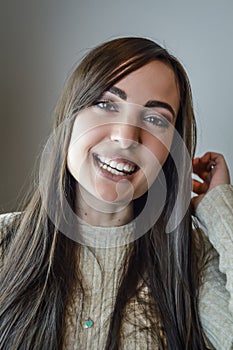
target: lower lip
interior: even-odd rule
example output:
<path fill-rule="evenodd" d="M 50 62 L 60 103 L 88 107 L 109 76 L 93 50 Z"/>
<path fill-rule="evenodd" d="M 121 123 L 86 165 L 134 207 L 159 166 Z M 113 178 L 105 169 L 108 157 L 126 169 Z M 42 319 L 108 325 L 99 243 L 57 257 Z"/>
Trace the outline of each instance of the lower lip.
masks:
<path fill-rule="evenodd" d="M 119 182 L 121 180 L 132 180 L 134 176 L 138 171 L 140 169 L 137 169 L 134 173 L 126 175 L 119 175 L 113 174 L 99 166 L 98 160 L 93 155 L 94 164 L 96 168 L 98 173 L 104 177 L 111 180 L 115 182 Z"/>

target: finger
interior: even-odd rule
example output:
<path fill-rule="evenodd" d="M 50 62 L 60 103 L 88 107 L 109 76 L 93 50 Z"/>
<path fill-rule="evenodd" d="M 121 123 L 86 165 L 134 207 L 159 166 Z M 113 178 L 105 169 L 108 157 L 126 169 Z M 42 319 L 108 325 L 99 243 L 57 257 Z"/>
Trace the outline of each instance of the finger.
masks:
<path fill-rule="evenodd" d="M 202 182 L 202 184 L 200 181 L 193 179 L 193 187 L 192 191 L 195 193 L 199 195 L 202 194 L 206 193 L 208 191 L 208 187 L 209 187 L 207 183 L 206 182 Z"/>
<path fill-rule="evenodd" d="M 202 157 L 193 159 L 193 172 L 197 174 L 202 178 L 206 178 L 211 171 L 213 171 L 217 164 L 224 162 L 224 157 L 220 154 L 212 152 L 206 152 Z"/>
<path fill-rule="evenodd" d="M 210 172 L 197 170 L 193 170 L 193 174 L 196 175 L 202 180 L 206 182 L 209 182 L 210 180 Z"/>
<path fill-rule="evenodd" d="M 204 181 L 209 181 L 210 179 L 210 171 L 207 171 L 206 168 L 207 168 L 206 165 L 203 166 L 200 161 L 196 161 L 196 163 L 194 163 L 193 170 L 193 174 L 198 175 L 198 177 Z"/>
<path fill-rule="evenodd" d="M 201 172 L 200 169 L 203 169 L 206 163 L 206 168 L 208 172 L 209 170 L 210 177 L 210 181 L 214 180 L 213 185 L 215 185 L 223 183 L 230 183 L 230 175 L 228 167 L 224 157 L 222 154 L 214 152 L 208 152 L 201 157 L 198 162 L 194 162 L 195 167 L 196 167 L 194 171 Z"/>
<path fill-rule="evenodd" d="M 201 158 L 195 158 L 193 161 L 193 172 L 195 173 L 199 173 L 197 174 L 207 171 L 207 166 L 206 168 L 207 163 Z"/>
<path fill-rule="evenodd" d="M 212 168 L 211 165 L 218 166 L 222 166 L 226 167 L 227 166 L 223 155 L 219 153 L 213 152 L 206 152 L 200 159 L 199 157 L 199 162 L 204 168 L 205 164 L 208 168 L 208 166 Z M 209 168 L 208 170 L 210 170 Z"/>

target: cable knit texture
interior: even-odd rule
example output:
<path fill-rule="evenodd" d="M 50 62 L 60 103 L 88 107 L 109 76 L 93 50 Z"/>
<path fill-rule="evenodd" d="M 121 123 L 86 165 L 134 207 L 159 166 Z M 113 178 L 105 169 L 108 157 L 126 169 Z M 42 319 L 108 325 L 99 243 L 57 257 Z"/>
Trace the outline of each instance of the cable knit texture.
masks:
<path fill-rule="evenodd" d="M 205 279 L 200 295 L 200 314 L 203 326 L 207 337 L 216 349 L 222 350 L 233 349 L 233 186 L 229 185 L 219 185 L 210 191 L 200 203 L 197 208 L 196 215 L 200 221 L 206 234 L 214 248 L 211 252 L 212 258 L 206 270 Z"/>
<path fill-rule="evenodd" d="M 197 207 L 196 214 L 210 242 L 210 253 L 211 258 L 204 272 L 203 283 L 200 290 L 199 310 L 204 331 L 210 348 L 218 350 L 228 350 L 233 349 L 233 187 L 229 185 L 220 185 L 209 192 Z M 109 328 L 111 315 L 113 311 L 120 279 L 124 272 L 126 260 L 130 249 L 130 245 L 120 246 L 112 244 L 113 234 L 120 235 L 124 232 L 128 237 L 132 232 L 133 226 L 129 224 L 124 226 L 111 228 L 111 243 L 107 248 L 81 246 L 81 267 L 85 292 L 85 297 L 81 301 L 77 293 L 72 302 L 67 308 L 66 319 L 66 329 L 64 349 L 71 350 L 95 350 L 104 349 Z M 133 299 L 127 307 L 123 320 L 120 344 L 122 350 L 156 349 L 156 345 L 152 339 L 148 330 L 150 326 L 149 321 L 144 318 L 140 304 Z M 81 232 L 87 236 L 95 234 L 107 237 L 108 229 L 104 228 L 81 225 Z M 6 235 L 7 227 L 15 214 L 2 214 L 0 219 L 1 234 Z M 89 319 L 93 320 L 93 326 L 89 328 L 84 328 L 84 322 Z M 145 289 L 144 295 L 146 299 L 147 294 Z M 83 312 L 79 313 L 82 306 Z"/>

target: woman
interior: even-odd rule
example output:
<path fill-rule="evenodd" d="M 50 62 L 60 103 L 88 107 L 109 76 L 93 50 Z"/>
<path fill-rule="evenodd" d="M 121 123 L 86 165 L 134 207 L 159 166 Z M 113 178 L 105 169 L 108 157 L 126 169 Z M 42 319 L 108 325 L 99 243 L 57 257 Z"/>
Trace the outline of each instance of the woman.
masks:
<path fill-rule="evenodd" d="M 194 190 L 197 194 L 191 209 L 191 177 L 189 160 L 193 158 L 195 146 L 195 123 L 188 79 L 180 63 L 164 49 L 150 40 L 139 38 L 122 38 L 105 43 L 89 53 L 69 79 L 57 107 L 54 132 L 46 147 L 41 163 L 39 185 L 23 213 L 2 216 L 2 225 L 4 266 L 1 274 L 0 349 L 142 349 L 194 349 L 219 348 L 230 349 L 232 342 L 232 307 L 228 293 L 232 291 L 232 279 L 225 286 L 225 276 L 219 271 L 218 257 L 209 242 L 197 227 L 192 215 L 193 208 L 206 227 L 218 252 L 223 253 L 220 268 L 229 278 L 233 276 L 229 268 L 232 231 L 228 214 L 232 212 L 233 193 L 226 164 L 221 154 L 209 153 L 193 162 L 194 171 L 204 182 L 194 181 Z M 225 218 L 219 219 L 219 211 L 225 213 Z M 220 233 L 218 237 L 215 227 L 216 223 Z M 213 199 L 219 209 L 214 208 Z M 206 207 L 211 204 L 208 214 Z"/>

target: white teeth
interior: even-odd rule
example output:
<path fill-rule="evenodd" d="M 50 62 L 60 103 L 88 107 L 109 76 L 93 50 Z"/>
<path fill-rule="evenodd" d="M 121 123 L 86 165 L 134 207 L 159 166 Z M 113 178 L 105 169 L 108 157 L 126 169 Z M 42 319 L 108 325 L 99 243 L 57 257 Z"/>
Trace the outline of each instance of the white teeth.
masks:
<path fill-rule="evenodd" d="M 99 160 L 103 163 L 107 164 L 108 166 L 110 164 L 111 160 L 103 157 L 102 156 L 98 156 Z"/>
<path fill-rule="evenodd" d="M 123 175 L 126 175 L 122 172 L 116 171 L 118 170 L 113 169 L 109 166 L 107 166 L 106 170 L 111 173 L 115 175 L 125 176 Z"/>
<path fill-rule="evenodd" d="M 121 163 L 117 163 L 117 161 L 113 160 L 109 159 L 111 158 L 106 158 L 102 156 L 98 156 L 99 162 L 98 162 L 100 167 L 116 175 L 127 175 L 123 172 L 132 172 L 135 170 L 135 166 L 134 166 L 130 164 Z"/>
<path fill-rule="evenodd" d="M 109 165 L 113 168 L 116 168 L 117 166 L 117 162 L 115 161 L 110 161 Z M 107 162 L 106 164 L 108 164 Z"/>
<path fill-rule="evenodd" d="M 122 163 L 120 163 L 116 165 L 116 168 L 121 171 L 123 170 L 124 166 L 124 164 Z"/>
<path fill-rule="evenodd" d="M 135 167 L 133 167 L 128 164 L 124 165 L 124 166 L 123 170 L 128 172 L 133 170 L 131 169 Z"/>

